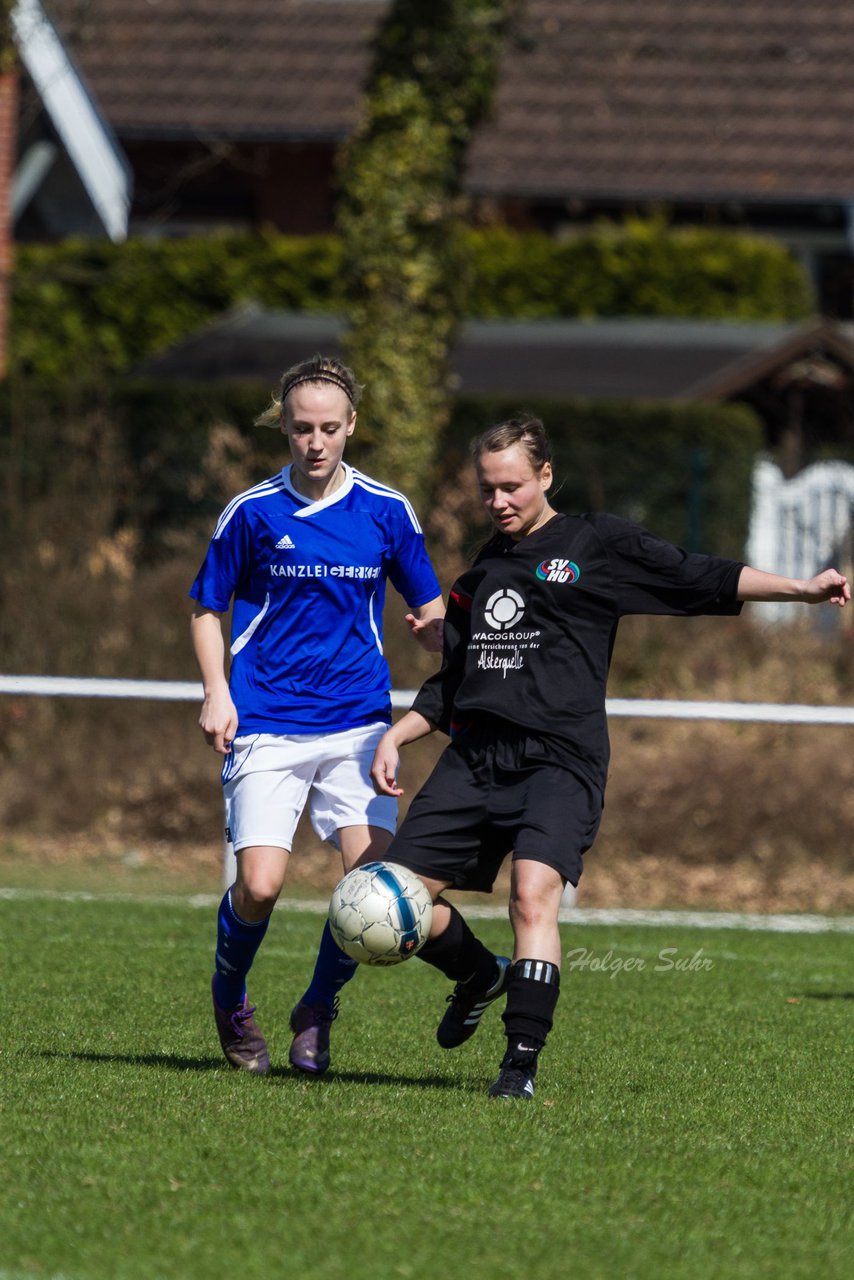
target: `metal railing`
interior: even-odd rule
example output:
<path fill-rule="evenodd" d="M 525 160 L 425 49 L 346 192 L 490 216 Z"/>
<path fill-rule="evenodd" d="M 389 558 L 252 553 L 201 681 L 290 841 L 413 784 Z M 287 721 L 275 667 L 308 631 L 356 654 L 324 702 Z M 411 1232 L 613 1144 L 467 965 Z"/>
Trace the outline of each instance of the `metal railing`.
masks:
<path fill-rule="evenodd" d="M 854 725 L 854 706 L 831 706 L 742 702 L 635 699 L 606 699 L 606 709 L 609 716 L 778 723 Z M 131 699 L 201 703 L 203 699 L 202 685 L 194 682 L 97 678 L 0 675 L 0 695 Z M 398 689 L 391 692 L 392 707 L 397 710 L 409 708 L 416 694 L 416 689 Z"/>

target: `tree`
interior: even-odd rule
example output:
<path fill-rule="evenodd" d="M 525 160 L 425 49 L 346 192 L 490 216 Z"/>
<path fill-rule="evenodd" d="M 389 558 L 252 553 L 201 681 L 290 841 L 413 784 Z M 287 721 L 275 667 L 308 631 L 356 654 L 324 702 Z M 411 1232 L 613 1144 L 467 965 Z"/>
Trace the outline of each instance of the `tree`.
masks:
<path fill-rule="evenodd" d="M 463 212 L 462 173 L 470 137 L 491 103 L 502 42 L 514 0 L 395 0 L 377 33 L 361 124 L 341 150 L 338 224 L 345 248 L 345 285 L 349 326 L 346 352 L 358 375 L 366 380 L 365 417 L 378 433 L 373 442 L 376 471 L 420 500 L 428 490 L 436 444 L 449 413 L 448 351 L 461 317 L 467 268 L 461 233 Z"/>

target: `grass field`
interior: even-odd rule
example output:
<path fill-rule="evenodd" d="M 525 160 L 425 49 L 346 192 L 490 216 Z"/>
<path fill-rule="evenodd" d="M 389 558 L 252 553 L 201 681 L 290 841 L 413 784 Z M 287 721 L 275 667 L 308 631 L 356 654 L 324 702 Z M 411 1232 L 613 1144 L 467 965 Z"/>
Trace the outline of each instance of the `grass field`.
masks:
<path fill-rule="evenodd" d="M 468 1047 L 445 1054 L 432 1037 L 448 984 L 417 960 L 393 971 L 361 971 L 347 992 L 333 1038 L 333 1068 L 323 1080 L 305 1080 L 287 1067 L 287 1015 L 310 969 L 320 917 L 277 911 L 250 987 L 276 1066 L 264 1080 L 232 1072 L 221 1061 L 208 1006 L 213 912 L 179 899 L 163 902 L 16 898 L 0 901 L 3 946 L 0 1279 L 88 1280 L 231 1276 L 363 1280 L 442 1274 L 472 1280 L 590 1278 L 841 1277 L 854 1274 L 851 1218 L 853 937 L 842 933 L 808 936 L 666 928 L 566 926 L 563 995 L 533 1103 L 507 1103 L 484 1096 L 502 1051 L 501 1021 L 493 1009 Z M 495 949 L 507 949 L 508 929 L 503 921 L 482 921 L 477 930 Z"/>

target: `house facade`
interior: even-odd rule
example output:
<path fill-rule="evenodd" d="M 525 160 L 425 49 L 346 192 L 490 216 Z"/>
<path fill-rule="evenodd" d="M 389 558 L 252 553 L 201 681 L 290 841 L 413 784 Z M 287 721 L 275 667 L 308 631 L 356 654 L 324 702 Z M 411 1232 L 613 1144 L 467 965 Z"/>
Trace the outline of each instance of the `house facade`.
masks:
<path fill-rule="evenodd" d="M 631 0 L 521 0 L 504 45 L 493 112 L 475 135 L 465 179 L 474 217 L 565 234 L 598 218 L 661 210 L 675 222 L 732 226 L 775 235 L 787 242 L 810 270 L 824 314 L 841 318 L 854 316 L 854 167 L 850 162 L 850 124 L 854 95 L 854 7 L 818 0 L 807 7 L 792 0 L 658 0 L 650 6 Z M 357 122 L 374 32 L 389 6 L 376 0 L 78 0 L 44 0 L 44 8 L 127 160 L 133 177 L 130 233 L 176 235 L 216 227 L 274 227 L 293 234 L 330 229 L 335 215 L 335 150 Z M 48 236 L 36 199 L 16 227 L 20 238 Z"/>

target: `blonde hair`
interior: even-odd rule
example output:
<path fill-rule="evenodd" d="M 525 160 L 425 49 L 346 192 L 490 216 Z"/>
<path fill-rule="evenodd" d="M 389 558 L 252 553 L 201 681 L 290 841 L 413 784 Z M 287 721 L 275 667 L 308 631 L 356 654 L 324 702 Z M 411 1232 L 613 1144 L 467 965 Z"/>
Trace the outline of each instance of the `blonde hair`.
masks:
<path fill-rule="evenodd" d="M 338 387 L 347 397 L 351 412 L 355 412 L 363 389 L 356 379 L 351 369 L 335 358 L 318 354 L 291 367 L 282 374 L 278 395 L 273 395 L 271 405 L 254 420 L 255 425 L 278 427 L 282 420 L 287 395 L 298 386 L 307 383 L 327 383 Z"/>

